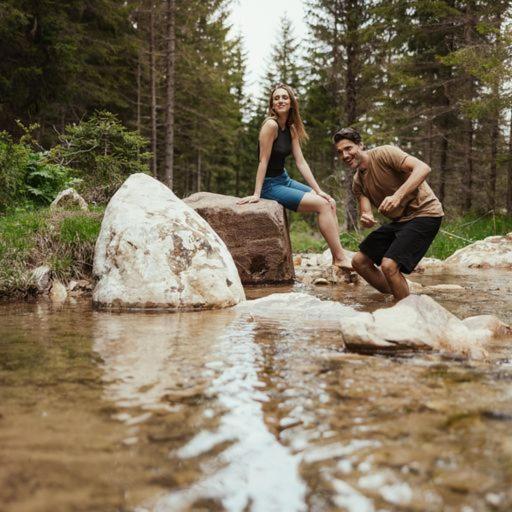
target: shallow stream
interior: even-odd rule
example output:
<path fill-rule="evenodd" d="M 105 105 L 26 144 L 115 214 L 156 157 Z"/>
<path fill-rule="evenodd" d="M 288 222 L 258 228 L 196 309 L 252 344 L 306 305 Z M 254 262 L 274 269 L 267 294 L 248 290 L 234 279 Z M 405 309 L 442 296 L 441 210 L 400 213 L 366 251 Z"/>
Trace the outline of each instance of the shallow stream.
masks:
<path fill-rule="evenodd" d="M 175 314 L 99 312 L 91 308 L 89 299 L 57 306 L 45 302 L 0 304 L 0 511 L 67 511 L 282 511 L 507 511 L 512 510 L 512 339 L 500 339 L 490 350 L 490 361 L 453 360 L 433 353 L 415 353 L 363 355 L 343 352 L 337 332 L 319 326 L 303 328 L 299 312 L 295 321 L 245 321 L 230 310 Z M 473 271 L 456 276 L 429 272 L 412 278 L 426 285 L 446 283 L 463 285 L 464 291 L 437 292 L 433 297 L 458 317 L 492 313 L 512 324 L 512 272 Z M 248 298 L 298 290 L 368 311 L 391 304 L 365 286 L 306 287 L 297 286 L 247 289 Z"/>

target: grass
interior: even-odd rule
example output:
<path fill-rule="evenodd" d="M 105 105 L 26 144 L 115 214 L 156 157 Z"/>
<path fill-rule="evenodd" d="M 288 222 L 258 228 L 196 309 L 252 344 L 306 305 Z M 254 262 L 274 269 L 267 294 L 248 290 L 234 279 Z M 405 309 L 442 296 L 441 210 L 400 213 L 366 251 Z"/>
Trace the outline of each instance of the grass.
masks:
<path fill-rule="evenodd" d="M 431 246 L 426 256 L 445 259 L 457 250 L 483 238 L 494 235 L 504 235 L 512 231 L 512 216 L 487 214 L 483 216 L 475 214 L 468 214 L 452 220 L 445 219 L 438 234 Z M 296 215 L 291 215 L 290 233 L 294 252 L 311 252 L 318 253 L 327 249 L 327 245 L 316 228 L 311 227 L 309 223 Z M 355 232 L 341 232 L 340 239 L 343 247 L 352 251 L 356 251 L 359 244 L 371 230 L 362 230 Z"/>
<path fill-rule="evenodd" d="M 92 268 L 95 241 L 99 233 L 103 212 L 102 208 L 91 212 L 75 211 L 51 211 L 47 208 L 33 211 L 16 211 L 0 217 L 0 296 L 25 296 L 34 290 L 30 270 L 41 265 L 48 265 L 57 277 L 64 280 L 76 279 L 90 276 Z"/>

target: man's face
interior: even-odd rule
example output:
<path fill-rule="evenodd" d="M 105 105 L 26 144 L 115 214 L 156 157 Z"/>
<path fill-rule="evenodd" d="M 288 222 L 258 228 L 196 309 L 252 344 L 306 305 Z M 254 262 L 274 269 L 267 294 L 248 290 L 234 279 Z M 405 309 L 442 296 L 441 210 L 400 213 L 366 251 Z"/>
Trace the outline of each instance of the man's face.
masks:
<path fill-rule="evenodd" d="M 355 169 L 359 167 L 363 160 L 363 148 L 362 144 L 357 144 L 352 141 L 348 139 L 342 139 L 335 144 L 335 145 L 339 158 L 343 160 L 346 165 L 353 169 Z"/>

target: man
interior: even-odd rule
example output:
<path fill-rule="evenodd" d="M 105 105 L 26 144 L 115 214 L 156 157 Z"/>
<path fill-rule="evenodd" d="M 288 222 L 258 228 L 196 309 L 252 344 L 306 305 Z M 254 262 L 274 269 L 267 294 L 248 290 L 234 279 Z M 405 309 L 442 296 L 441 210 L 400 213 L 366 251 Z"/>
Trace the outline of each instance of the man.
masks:
<path fill-rule="evenodd" d="M 367 282 L 382 293 L 391 293 L 397 301 L 410 295 L 408 284 L 403 274 L 410 274 L 427 251 L 439 230 L 444 213 L 440 202 L 425 180 L 431 169 L 426 163 L 406 153 L 396 146 L 385 145 L 365 151 L 359 132 L 350 128 L 344 128 L 336 133 L 333 138 L 338 154 L 349 167 L 355 170 L 352 187 L 353 192 L 359 203 L 360 222 L 363 227 L 373 227 L 376 223 L 371 206 L 393 221 L 374 230 L 359 246 L 360 250 L 353 258 L 352 264 L 357 273 L 363 277 Z"/>

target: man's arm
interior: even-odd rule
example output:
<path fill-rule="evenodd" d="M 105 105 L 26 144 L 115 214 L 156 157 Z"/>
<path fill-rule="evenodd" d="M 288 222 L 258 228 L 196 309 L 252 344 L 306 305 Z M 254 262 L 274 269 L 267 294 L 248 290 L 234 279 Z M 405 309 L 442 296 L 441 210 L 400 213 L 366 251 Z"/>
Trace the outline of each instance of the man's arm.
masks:
<path fill-rule="evenodd" d="M 370 228 L 376 224 L 376 220 L 374 218 L 371 204 L 369 199 L 365 196 L 361 194 L 359 198 L 360 222 L 363 227 Z"/>
<path fill-rule="evenodd" d="M 384 199 L 379 207 L 379 212 L 386 214 L 399 206 L 404 198 L 419 187 L 423 182 L 431 171 L 431 168 L 424 162 L 412 156 L 408 155 L 402 164 L 401 170 L 409 174 L 409 176 L 405 182 L 400 186 L 394 194 L 385 198 Z"/>

